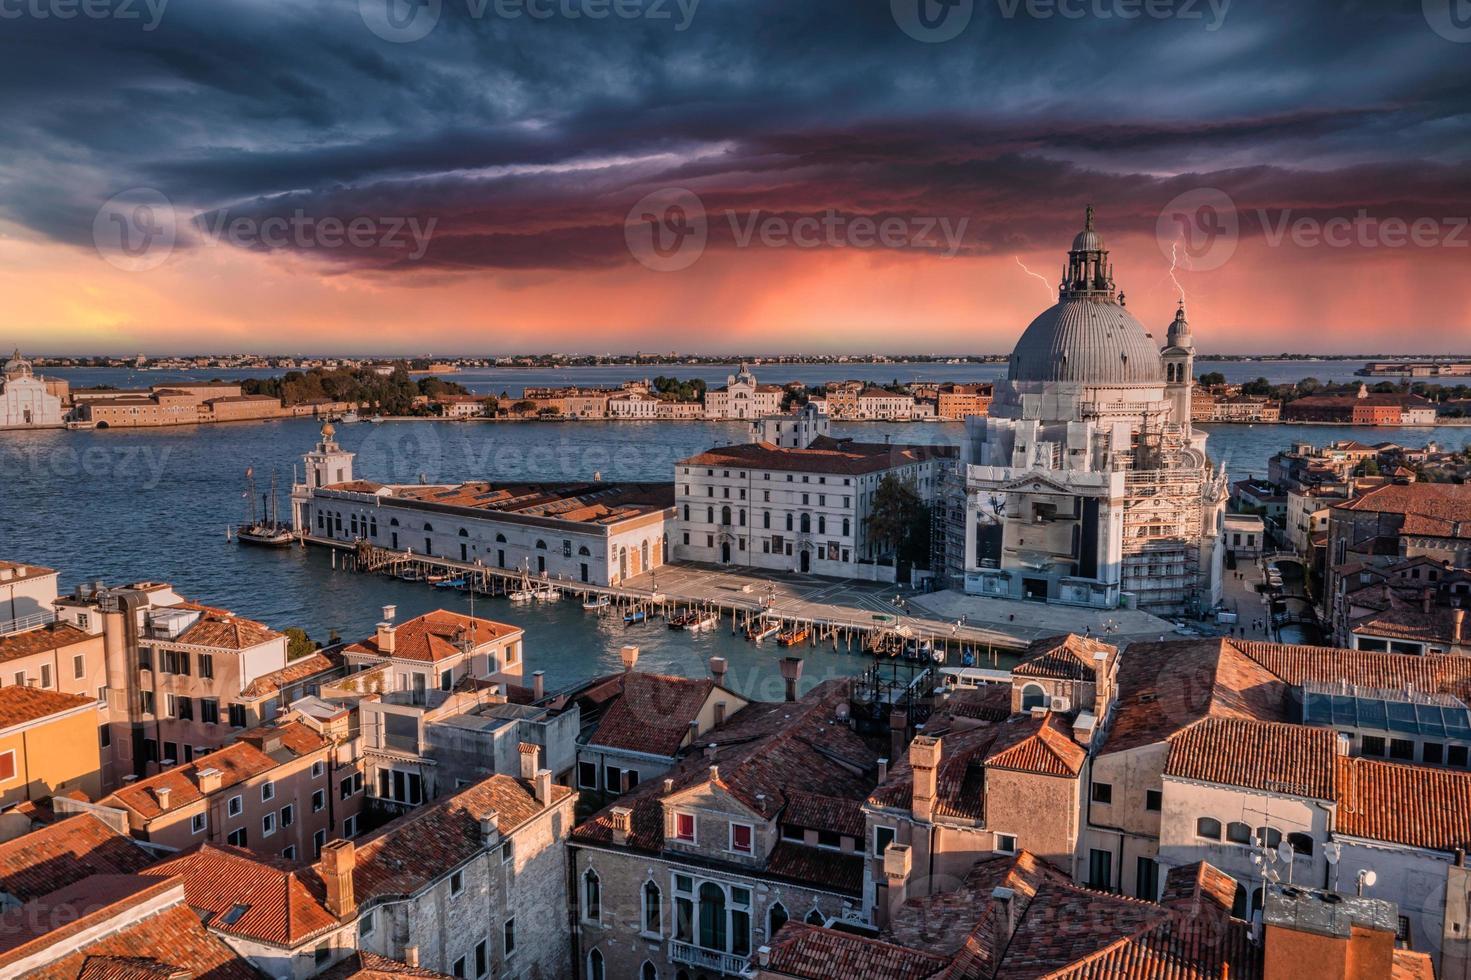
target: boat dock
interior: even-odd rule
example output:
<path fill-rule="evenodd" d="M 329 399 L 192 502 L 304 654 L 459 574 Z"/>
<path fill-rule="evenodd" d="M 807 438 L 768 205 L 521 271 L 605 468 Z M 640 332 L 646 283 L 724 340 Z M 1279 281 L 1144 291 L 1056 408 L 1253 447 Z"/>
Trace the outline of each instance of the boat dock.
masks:
<path fill-rule="evenodd" d="M 717 619 L 707 628 L 726 628 L 776 651 L 828 645 L 834 651 L 868 655 L 877 653 L 956 666 L 998 665 L 1026 648 L 1028 640 L 1004 631 L 942 620 L 909 605 L 909 592 L 891 584 L 826 579 L 794 574 L 750 575 L 728 568 L 670 563 L 612 587 L 540 576 L 518 569 L 502 569 L 475 563 L 305 535 L 302 542 L 332 547 L 334 566 L 361 573 L 390 576 L 492 596 L 523 597 L 528 590 L 547 589 L 588 605 L 605 601 L 595 614 L 621 617 L 631 624 L 658 619 L 680 621 Z"/>

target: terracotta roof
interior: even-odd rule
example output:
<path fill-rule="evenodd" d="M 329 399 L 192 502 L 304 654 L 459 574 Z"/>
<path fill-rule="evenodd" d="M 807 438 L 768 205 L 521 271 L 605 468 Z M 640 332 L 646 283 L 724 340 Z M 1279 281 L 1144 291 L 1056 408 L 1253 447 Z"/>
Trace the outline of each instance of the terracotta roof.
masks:
<path fill-rule="evenodd" d="M 862 475 L 954 455 L 953 447 L 894 444 L 861 443 L 819 436 L 806 448 L 786 448 L 763 442 L 721 447 L 678 461 L 676 466 L 730 466 L 759 469 L 850 475 Z"/>
<path fill-rule="evenodd" d="M 986 768 L 1008 769 L 1052 776 L 1077 777 L 1087 757 L 1087 751 L 1062 730 L 1062 717 L 1052 711 L 1040 718 L 1025 716 L 1005 724 L 984 760 Z"/>
<path fill-rule="evenodd" d="M 204 607 L 206 611 L 177 638 L 168 642 L 232 650 L 245 650 L 284 636 L 261 623 L 220 610 Z"/>
<path fill-rule="evenodd" d="M 949 959 L 923 951 L 789 920 L 770 942 L 769 970 L 776 973 L 805 978 L 883 978 L 887 980 L 923 980 L 936 974 L 949 964 Z"/>
<path fill-rule="evenodd" d="M 1327 801 L 1333 800 L 1337 734 L 1333 729 L 1232 718 L 1211 718 L 1202 720 L 1169 737 L 1170 752 L 1163 772 L 1167 776 Z"/>
<path fill-rule="evenodd" d="M 112 793 L 104 802 L 125 807 L 146 821 L 206 798 L 199 788 L 199 772 L 215 768 L 220 774 L 220 792 L 252 778 L 266 773 L 291 759 L 325 748 L 328 742 L 301 721 L 281 725 L 242 733 L 237 741 L 205 755 L 196 757 L 194 762 L 177 767 L 122 787 Z M 167 788 L 169 797 L 167 810 L 159 805 L 158 792 L 159 788 Z M 269 753 L 262 748 L 271 738 L 279 738 L 280 747 Z"/>
<path fill-rule="evenodd" d="M 763 818 L 781 821 L 788 806 L 804 819 L 831 818 L 840 826 L 823 828 L 843 833 L 853 828 L 853 814 L 841 805 L 841 800 L 862 801 L 872 788 L 878 754 L 848 727 L 836 721 L 837 706 L 847 702 L 850 680 L 836 679 L 824 681 L 796 702 L 752 702 L 725 724 L 700 737 L 703 743 L 716 743 L 719 787 Z M 572 840 L 612 845 L 612 805 L 633 810 L 627 848 L 656 854 L 663 849 L 663 780 L 645 782 L 573 829 Z M 665 774 L 678 792 L 709 783 L 711 761 L 702 753 L 686 756 Z M 797 853 L 778 856 L 781 867 L 767 872 L 789 876 L 799 865 Z M 827 800 L 817 801 L 811 792 L 820 786 Z M 836 852 L 820 852 L 836 858 L 847 857 Z M 791 844 L 803 852 L 815 850 Z M 799 879 L 811 883 L 825 879 Z"/>
<path fill-rule="evenodd" d="M 1131 643 L 1121 660 L 1118 676 L 1118 697 L 1112 724 L 1102 751 L 1119 752 L 1163 741 L 1170 735 L 1205 717 L 1286 720 L 1286 686 L 1281 678 L 1224 639 Z"/>
<path fill-rule="evenodd" d="M 464 484 L 432 486 L 404 485 L 390 487 L 390 498 L 414 502 L 415 506 L 446 510 L 452 514 L 463 510 L 508 514 L 551 521 L 608 526 L 674 507 L 674 485 L 670 483 L 536 483 L 514 484 L 473 482 Z"/>
<path fill-rule="evenodd" d="M 1471 772 L 1395 763 L 1362 758 L 1339 757 L 1337 764 L 1337 815 L 1335 831 L 1346 835 L 1450 853 L 1471 846 Z"/>
<path fill-rule="evenodd" d="M 11 685 L 0 688 L 0 729 L 6 729 L 42 719 L 48 716 L 91 705 L 95 706 L 97 702 L 92 698 L 26 686 Z"/>
<path fill-rule="evenodd" d="M 782 823 L 807 829 L 828 830 L 862 840 L 865 835 L 865 818 L 860 801 L 852 798 L 842 798 L 801 791 L 788 791 L 788 805 L 781 818 Z"/>
<path fill-rule="evenodd" d="M 1436 483 L 1415 483 L 1411 484 L 1387 484 L 1369 491 L 1352 500 L 1336 506 L 1335 510 L 1397 514 L 1404 518 L 1400 533 L 1471 539 L 1471 485 Z"/>
<path fill-rule="evenodd" d="M 47 567 L 29 563 L 21 563 L 5 560 L 0 560 L 0 570 L 10 570 L 11 578 L 3 580 L 9 583 L 15 583 L 41 577 L 57 574 L 57 570 Z"/>
<path fill-rule="evenodd" d="M 340 925 L 300 876 L 287 865 L 244 849 L 207 843 L 156 864 L 149 873 L 179 877 L 184 882 L 186 902 L 197 911 L 211 930 L 283 947 L 292 947 Z"/>
<path fill-rule="evenodd" d="M 507 836 L 544 810 L 527 781 L 496 774 L 442 801 L 422 807 L 387 824 L 356 848 L 356 863 L 352 879 L 359 904 L 375 898 L 413 894 L 482 850 L 480 819 L 494 812 L 500 833 Z M 553 784 L 551 798 L 554 807 L 572 793 L 568 787 Z"/>
<path fill-rule="evenodd" d="M 339 483 L 328 484 L 324 489 L 346 492 L 363 493 L 375 493 L 384 488 L 383 484 L 365 480 L 353 480 Z"/>
<path fill-rule="evenodd" d="M 62 819 L 0 844 L 0 891 L 24 904 L 96 874 L 123 875 L 136 874 L 155 859 L 131 838 L 114 830 L 88 812 Z"/>
<path fill-rule="evenodd" d="M 24 974 L 30 980 L 77 980 L 82 976 L 124 980 L 154 976 L 183 976 L 225 980 L 257 980 L 262 975 L 204 927 L 197 914 L 182 902 L 177 902 L 156 913 L 89 944 L 42 967 Z M 93 896 L 101 889 L 112 905 L 119 905 L 113 885 L 103 875 L 77 886 L 83 890 L 73 898 L 78 904 L 96 908 Z M 25 907 L 49 915 L 56 909 L 53 904 L 43 909 L 40 902 Z M 160 879 L 144 878 L 142 882 L 154 882 Z"/>
<path fill-rule="evenodd" d="M 1390 980 L 1436 980 L 1432 958 L 1426 953 L 1397 948 L 1393 952 L 1392 970 Z"/>
<path fill-rule="evenodd" d="M 1347 682 L 1366 687 L 1452 694 L 1464 701 L 1471 700 L 1471 657 L 1429 654 L 1418 656 L 1349 650 L 1329 647 L 1301 646 L 1236 640 L 1230 642 L 1233 647 L 1289 685 L 1299 686 L 1306 682 L 1331 683 Z"/>
<path fill-rule="evenodd" d="M 290 662 L 281 669 L 257 677 L 241 690 L 240 697 L 244 699 L 258 699 L 276 694 L 283 688 L 318 674 L 330 671 L 341 665 L 340 656 L 327 654 L 320 651 Z"/>
<path fill-rule="evenodd" d="M 852 895 L 861 895 L 864 887 L 864 838 L 861 832 L 858 837 L 859 853 L 843 852 L 786 841 L 779 841 L 767 856 L 765 869 L 766 875 L 800 884 L 815 884 L 824 889 L 840 891 Z"/>
<path fill-rule="evenodd" d="M 345 653 L 432 663 L 463 655 L 457 641 L 466 640 L 477 645 L 522 632 L 518 627 L 444 610 L 436 610 L 396 625 L 393 652 L 388 654 L 380 649 L 375 635 L 346 647 Z"/>
<path fill-rule="evenodd" d="M 694 680 L 678 677 L 631 671 L 618 676 L 622 694 L 609 705 L 589 741 L 591 745 L 648 752 L 657 755 L 674 756 L 684 744 L 690 733 L 690 722 L 697 718 L 715 684 L 711 679 Z"/>
<path fill-rule="evenodd" d="M 1171 868 L 1167 873 L 1160 904 L 1182 912 L 1193 913 L 1202 908 L 1211 908 L 1228 915 L 1233 908 L 1237 884 L 1231 876 L 1203 861 Z"/>
<path fill-rule="evenodd" d="M 95 637 L 66 623 L 55 622 L 40 628 L 0 636 L 0 663 L 58 649 L 87 641 Z"/>
<path fill-rule="evenodd" d="M 357 950 L 325 971 L 316 975 L 318 980 L 393 980 L 397 978 L 425 978 L 429 980 L 449 980 L 446 975 L 419 967 L 411 967 L 404 963 L 384 957 L 366 950 Z"/>
<path fill-rule="evenodd" d="M 985 799 L 983 759 L 1002 731 L 1002 724 L 992 724 L 941 734 L 941 755 L 933 810 L 935 815 L 970 820 L 983 820 Z M 869 796 L 868 801 L 871 805 L 907 810 L 912 807 L 913 791 L 913 772 L 910 753 L 907 749 L 904 756 L 890 768 L 888 779 Z"/>
<path fill-rule="evenodd" d="M 1012 672 L 1014 676 L 1025 676 L 1090 681 L 1096 678 L 1095 654 L 1102 653 L 1111 658 L 1117 655 L 1117 647 L 1101 641 L 1072 634 L 1039 639 L 1030 644 L 1026 653 Z"/>

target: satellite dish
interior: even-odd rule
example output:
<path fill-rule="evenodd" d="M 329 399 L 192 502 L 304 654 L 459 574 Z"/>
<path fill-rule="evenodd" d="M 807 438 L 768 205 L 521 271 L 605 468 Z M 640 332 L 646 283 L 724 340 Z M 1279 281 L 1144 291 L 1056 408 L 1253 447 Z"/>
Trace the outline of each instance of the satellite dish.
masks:
<path fill-rule="evenodd" d="M 1360 877 L 1362 882 L 1365 886 L 1372 887 L 1377 883 L 1377 875 L 1375 871 L 1371 869 L 1366 869 L 1360 872 Z"/>
<path fill-rule="evenodd" d="M 1341 850 L 1340 845 L 1336 842 L 1330 842 L 1324 848 L 1324 855 L 1325 859 L 1330 866 L 1335 865 L 1341 860 Z"/>
<path fill-rule="evenodd" d="M 1274 869 L 1269 869 L 1266 873 L 1266 877 L 1268 881 L 1274 884 L 1280 882 L 1280 874 Z"/>
<path fill-rule="evenodd" d="M 1285 864 L 1291 864 L 1294 856 L 1294 852 L 1290 844 L 1284 840 L 1278 846 L 1276 850 L 1277 857 Z"/>

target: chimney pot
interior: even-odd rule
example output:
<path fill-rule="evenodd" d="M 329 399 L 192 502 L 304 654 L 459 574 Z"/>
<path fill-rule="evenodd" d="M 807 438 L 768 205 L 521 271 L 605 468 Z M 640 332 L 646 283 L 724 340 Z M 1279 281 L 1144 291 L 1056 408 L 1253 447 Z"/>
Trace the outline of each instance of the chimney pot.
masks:
<path fill-rule="evenodd" d="M 710 670 L 715 683 L 719 685 L 723 686 L 725 677 L 728 667 L 728 662 L 725 657 L 717 656 L 712 656 L 709 661 Z"/>
<path fill-rule="evenodd" d="M 536 799 L 542 807 L 550 806 L 551 798 L 552 773 L 546 769 L 536 771 L 534 783 Z"/>
<path fill-rule="evenodd" d="M 480 829 L 482 845 L 488 849 L 494 846 L 499 839 L 498 816 L 497 811 L 491 811 L 480 818 Z"/>
<path fill-rule="evenodd" d="M 377 624 L 376 643 L 381 653 L 390 654 L 395 653 L 395 636 L 396 630 L 393 624 L 385 621 Z"/>
<path fill-rule="evenodd" d="M 621 647 L 620 656 L 624 671 L 628 672 L 634 670 L 638 660 L 640 651 L 638 645 L 625 645 Z"/>
<path fill-rule="evenodd" d="M 533 673 L 533 695 L 535 700 L 540 701 L 545 695 L 545 671 L 538 670 Z"/>
<path fill-rule="evenodd" d="M 626 844 L 631 827 L 632 809 L 624 806 L 615 806 L 609 811 L 613 828 L 613 840 L 615 844 L 622 845 Z"/>
<path fill-rule="evenodd" d="M 170 787 L 161 785 L 155 788 L 155 794 L 160 809 L 167 810 L 169 805 L 170 793 Z"/>
<path fill-rule="evenodd" d="M 674 788 L 674 780 L 671 778 L 666 778 L 663 782 L 663 793 L 667 795 L 672 793 Z"/>
<path fill-rule="evenodd" d="M 321 853 L 327 896 L 326 904 L 329 911 L 340 919 L 351 917 L 356 910 L 353 876 L 356 861 L 354 844 L 351 840 L 339 839 L 331 842 L 324 846 Z"/>
<path fill-rule="evenodd" d="M 711 782 L 719 781 L 719 769 L 718 765 L 711 765 L 709 768 L 709 778 Z"/>
<path fill-rule="evenodd" d="M 408 966 L 417 968 L 419 965 L 419 947 L 416 945 L 408 945 L 404 947 L 404 963 Z"/>
<path fill-rule="evenodd" d="M 878 780 L 879 784 L 883 784 L 887 780 L 889 761 L 887 758 L 880 758 L 878 761 Z"/>
<path fill-rule="evenodd" d="M 534 780 L 540 767 L 540 746 L 532 743 L 523 742 L 519 744 L 520 762 L 520 778 L 530 781 Z"/>
<path fill-rule="evenodd" d="M 785 701 L 792 702 L 797 701 L 797 691 L 802 672 L 803 662 L 801 658 L 795 657 L 785 657 L 780 662 L 780 671 L 785 683 Z"/>

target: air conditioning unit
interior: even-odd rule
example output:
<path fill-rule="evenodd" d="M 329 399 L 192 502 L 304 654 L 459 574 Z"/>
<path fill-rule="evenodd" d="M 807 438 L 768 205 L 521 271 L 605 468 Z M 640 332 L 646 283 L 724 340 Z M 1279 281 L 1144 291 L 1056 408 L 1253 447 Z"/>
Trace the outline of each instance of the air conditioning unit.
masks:
<path fill-rule="evenodd" d="M 1070 699 L 1065 696 L 1057 695 L 1050 698 L 1050 710 L 1054 712 L 1064 713 L 1070 710 Z"/>

